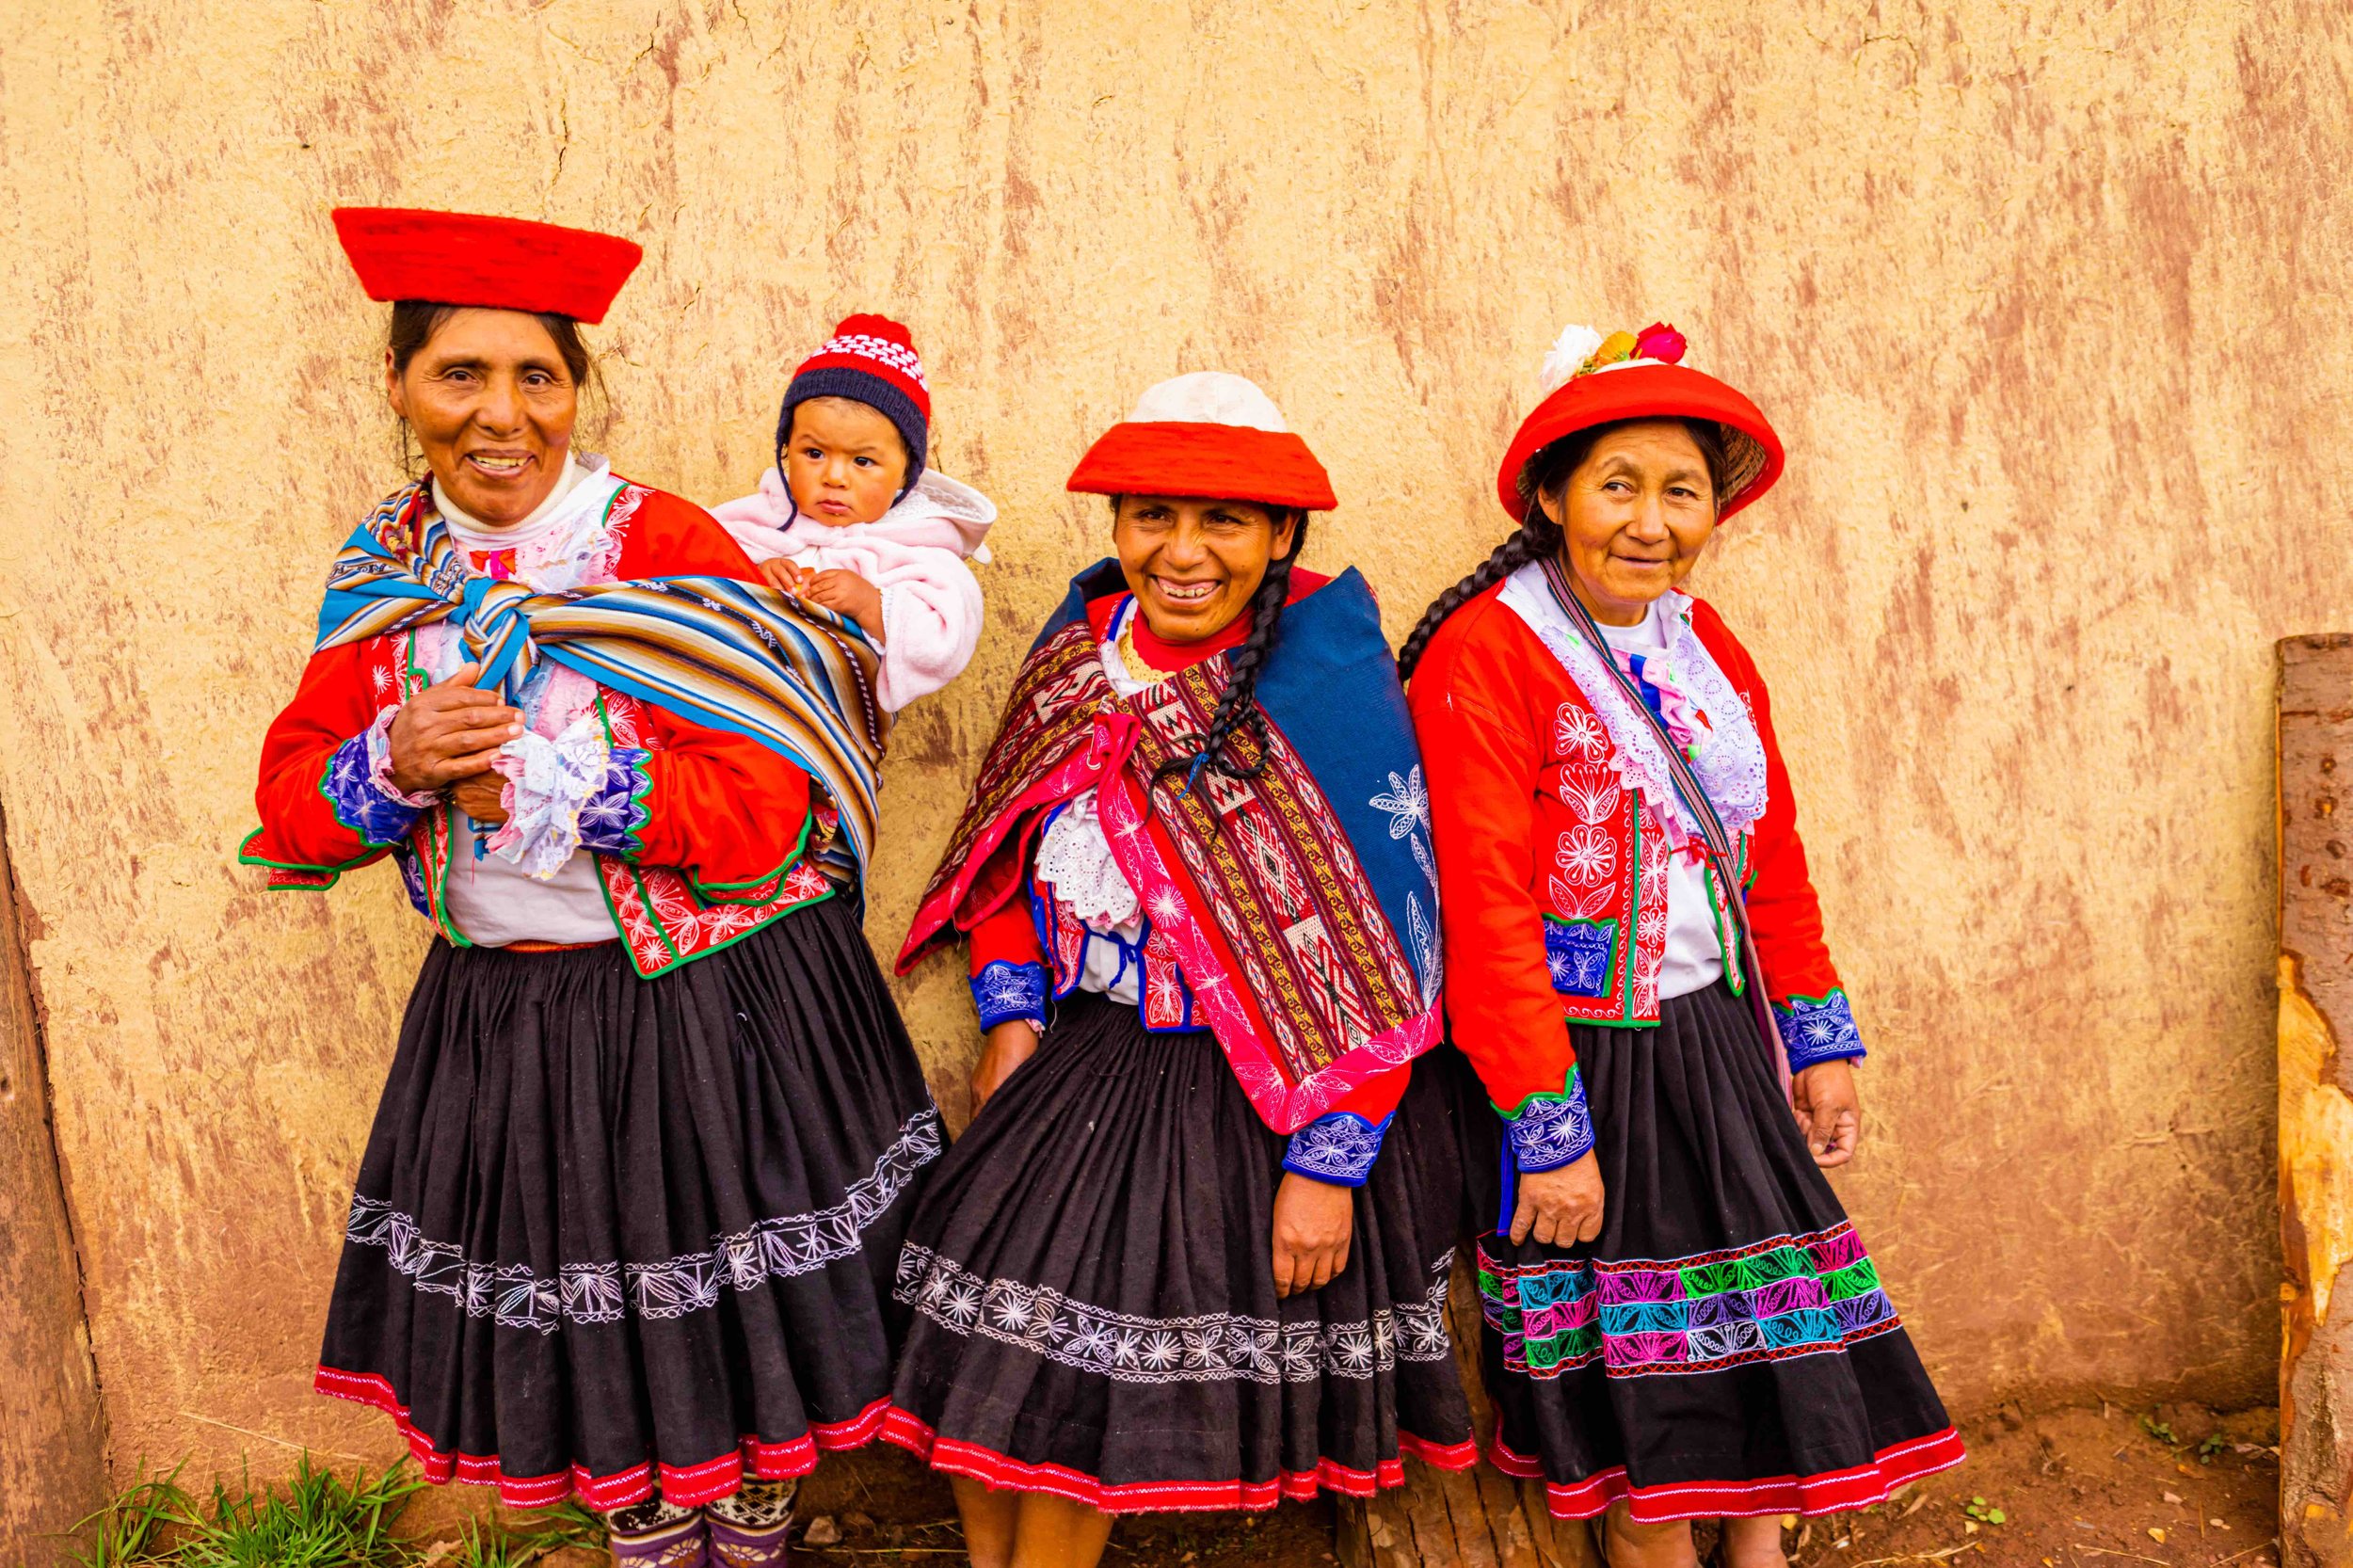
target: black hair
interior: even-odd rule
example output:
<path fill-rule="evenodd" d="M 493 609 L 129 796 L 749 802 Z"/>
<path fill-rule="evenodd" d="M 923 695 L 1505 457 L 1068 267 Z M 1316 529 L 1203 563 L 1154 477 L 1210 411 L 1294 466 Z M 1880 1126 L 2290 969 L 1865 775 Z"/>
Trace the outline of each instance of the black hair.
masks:
<path fill-rule="evenodd" d="M 1575 431 L 1539 450 L 1523 467 L 1515 485 L 1525 508 L 1520 527 L 1495 549 L 1486 561 L 1432 602 L 1398 652 L 1400 680 L 1409 680 L 1436 632 L 1458 608 L 1523 567 L 1560 552 L 1563 542 L 1562 526 L 1544 510 L 1544 496 L 1556 491 L 1585 460 L 1604 435 L 1629 424 L 1651 421 L 1637 418 L 1608 423 Z M 1686 427 L 1704 457 L 1721 507 L 1727 465 L 1725 442 L 1719 427 L 1711 421 L 1687 418 L 1676 420 Z"/>
<path fill-rule="evenodd" d="M 463 306 L 410 298 L 393 304 L 387 343 L 395 374 L 404 373 L 416 354 L 421 351 L 451 315 Z M 549 333 L 574 384 L 585 391 L 593 374 L 593 360 L 574 318 L 555 312 L 535 312 L 536 319 Z"/>
<path fill-rule="evenodd" d="M 1293 536 L 1287 552 L 1271 560 L 1248 608 L 1253 619 L 1249 634 L 1229 653 L 1229 681 L 1221 693 L 1207 730 L 1193 754 L 1172 759 L 1156 772 L 1156 778 L 1206 768 L 1230 779 L 1254 780 L 1265 773 L 1270 734 L 1264 712 L 1256 699 L 1255 687 L 1274 645 L 1289 594 L 1291 570 L 1306 542 L 1310 521 L 1306 511 L 1269 507 L 1273 529 L 1278 533 L 1288 518 L 1293 524 Z M 1255 763 L 1241 764 L 1227 755 L 1233 734 L 1246 728 L 1258 743 L 1260 756 Z M 1115 514 L 1120 498 L 1112 499 Z"/>

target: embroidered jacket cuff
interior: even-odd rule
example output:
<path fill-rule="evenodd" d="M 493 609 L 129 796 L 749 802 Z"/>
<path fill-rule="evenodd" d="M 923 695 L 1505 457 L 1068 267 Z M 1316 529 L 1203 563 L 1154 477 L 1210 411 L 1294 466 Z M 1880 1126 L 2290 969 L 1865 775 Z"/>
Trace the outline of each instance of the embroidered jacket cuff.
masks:
<path fill-rule="evenodd" d="M 1015 1019 L 1026 1020 L 1043 1029 L 1046 1019 L 1047 975 L 1042 964 L 998 961 L 986 964 L 969 982 L 983 1031 Z"/>
<path fill-rule="evenodd" d="M 344 742 L 330 757 L 321 787 L 340 824 L 373 848 L 399 842 L 409 835 L 423 810 L 438 802 L 434 793 L 410 794 L 399 790 L 391 780 L 389 728 L 397 708 L 385 707 L 367 729 Z"/>
<path fill-rule="evenodd" d="M 1530 1096 L 1515 1114 L 1501 1112 L 1518 1172 L 1538 1173 L 1565 1167 L 1593 1150 L 1593 1131 L 1579 1072 L 1572 1065 L 1562 1095 Z"/>
<path fill-rule="evenodd" d="M 1385 1132 L 1394 1119 L 1394 1112 L 1378 1123 L 1369 1123 L 1352 1112 L 1337 1112 L 1317 1119 L 1290 1134 L 1283 1169 L 1321 1182 L 1349 1187 L 1362 1187 L 1378 1159 Z"/>
<path fill-rule="evenodd" d="M 1790 996 L 1785 1006 L 1776 1003 L 1772 1009 L 1792 1073 L 1829 1060 L 1859 1060 L 1867 1055 L 1844 990 L 1834 989 L 1819 1000 Z"/>
<path fill-rule="evenodd" d="M 643 856 L 642 833 L 651 819 L 647 798 L 651 787 L 650 752 L 642 748 L 612 747 L 604 754 L 601 780 L 581 804 L 578 812 L 578 841 L 581 848 L 634 861 Z"/>

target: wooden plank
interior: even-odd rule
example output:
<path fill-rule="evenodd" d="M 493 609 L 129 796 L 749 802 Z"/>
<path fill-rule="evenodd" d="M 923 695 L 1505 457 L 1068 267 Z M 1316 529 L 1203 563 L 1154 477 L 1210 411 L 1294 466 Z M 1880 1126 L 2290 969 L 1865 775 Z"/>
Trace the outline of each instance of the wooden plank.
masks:
<path fill-rule="evenodd" d="M 2344 1029 L 2353 1025 L 2353 635 L 2292 638 L 2279 644 L 2278 801 L 2280 871 L 2279 1041 L 2279 1182 L 2284 1274 L 2281 1378 L 2282 1556 L 2287 1568 L 2333 1568 L 2353 1557 L 2353 1068 L 2338 1047 Z"/>
<path fill-rule="evenodd" d="M 1468 1473 L 1451 1474 L 1409 1462 L 1406 1484 L 1366 1502 L 1346 1504 L 1340 1511 L 1336 1553 L 1345 1568 L 1603 1568 L 1590 1531 L 1580 1523 L 1553 1520 L 1545 1507 L 1542 1483 L 1514 1481 L 1484 1463 Z M 1481 1313 L 1466 1250 L 1458 1253 L 1449 1288 L 1449 1324 L 1455 1343 L 1457 1369 L 1471 1406 L 1473 1427 L 1483 1451 L 1492 1437 L 1495 1418 L 1481 1378 Z"/>
<path fill-rule="evenodd" d="M 104 1427 L 81 1292 L 81 1281 L 49 1113 L 48 1080 L 18 890 L 8 869 L 4 821 L 0 821 L 0 1566 L 41 1568 L 63 1559 L 61 1536 L 101 1503 L 109 1486 Z"/>

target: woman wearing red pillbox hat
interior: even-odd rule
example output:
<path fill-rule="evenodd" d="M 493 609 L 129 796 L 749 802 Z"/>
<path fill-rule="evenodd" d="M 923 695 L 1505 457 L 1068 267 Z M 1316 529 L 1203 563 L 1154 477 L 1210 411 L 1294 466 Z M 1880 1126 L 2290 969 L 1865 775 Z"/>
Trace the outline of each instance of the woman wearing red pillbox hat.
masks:
<path fill-rule="evenodd" d="M 1476 1461 L 1445 1321 L 1445 1297 L 1461 1189 L 1444 1083 L 1409 1066 L 1437 1038 L 1441 968 L 1421 770 L 1376 607 L 1357 572 L 1328 581 L 1296 565 L 1311 512 L 1336 504 L 1325 472 L 1261 391 L 1240 376 L 1204 372 L 1158 385 L 1081 459 L 1068 488 L 1112 497 L 1115 555 L 1082 572 L 1033 647 L 901 959 L 964 938 L 984 1051 L 973 1083 L 980 1109 L 936 1175 L 903 1250 L 898 1294 L 913 1314 L 885 1434 L 952 1476 L 972 1562 L 1082 1568 L 1097 1560 L 1118 1512 L 1269 1507 L 1324 1489 L 1360 1496 L 1401 1481 L 1404 1454 L 1460 1469 Z"/>
<path fill-rule="evenodd" d="M 388 856 L 437 935 L 418 980 L 360 1168 L 316 1381 L 320 1391 L 381 1407 L 397 1420 L 428 1480 L 488 1482 L 517 1507 L 577 1498 L 612 1518 L 617 1562 L 781 1562 L 792 1477 L 878 1432 L 892 1364 L 888 1283 L 919 1175 L 943 1146 L 938 1117 L 856 913 L 887 720 L 872 700 L 875 652 L 849 621 L 772 591 L 717 522 L 692 504 L 625 479 L 572 444 L 579 392 L 590 367 L 576 322 L 600 320 L 639 255 L 629 241 L 548 225 L 465 215 L 342 209 L 335 223 L 369 294 L 393 302 L 385 386 L 429 470 L 373 508 L 330 568 L 310 666 L 263 744 L 258 828 L 241 853 L 280 887 L 317 888 Z"/>
<path fill-rule="evenodd" d="M 1870 1260 L 1822 1173 L 1851 1158 L 1862 1128 L 1852 1069 L 1865 1048 L 1826 947 L 1764 680 L 1713 609 L 1679 588 L 1718 524 L 1765 493 L 1784 467 L 1780 440 L 1748 397 L 1683 363 L 1684 337 L 1661 324 L 1640 334 L 1568 329 L 1545 364 L 1552 390 L 1520 426 L 1497 477 L 1501 502 L 1521 526 L 1481 567 L 1431 607 L 1400 655 L 1429 777 L 1452 974 L 1449 1036 L 1475 1068 L 1497 1114 L 1468 1118 L 1465 1166 L 1497 1226 L 1479 1240 L 1488 1386 L 1500 1417 L 1492 1458 L 1513 1475 L 1542 1479 L 1557 1516 L 1606 1516 L 1614 1568 L 1691 1563 L 1690 1518 L 1724 1518 L 1723 1561 L 1753 1568 L 1782 1563 L 1778 1515 L 1856 1509 L 1963 1454 Z"/>

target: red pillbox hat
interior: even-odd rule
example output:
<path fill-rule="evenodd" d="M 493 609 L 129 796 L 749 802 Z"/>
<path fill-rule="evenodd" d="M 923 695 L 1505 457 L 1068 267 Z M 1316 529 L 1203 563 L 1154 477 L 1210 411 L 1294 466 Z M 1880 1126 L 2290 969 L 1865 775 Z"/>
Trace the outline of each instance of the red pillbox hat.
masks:
<path fill-rule="evenodd" d="M 331 212 L 338 235 L 369 297 L 381 301 L 424 300 L 438 303 L 559 314 L 590 324 L 601 322 L 617 292 L 642 260 L 642 248 L 634 242 L 600 233 L 522 219 L 413 209 L 342 207 Z"/>
<path fill-rule="evenodd" d="M 1069 491 L 1115 495 L 1161 495 L 1236 500 L 1311 511 L 1330 510 L 1337 504 L 1327 472 L 1300 435 L 1289 431 L 1279 410 L 1263 391 L 1241 376 L 1200 371 L 1160 383 L 1146 391 L 1127 421 L 1113 425 L 1091 446 L 1065 485 Z"/>

